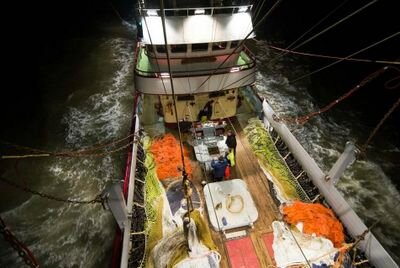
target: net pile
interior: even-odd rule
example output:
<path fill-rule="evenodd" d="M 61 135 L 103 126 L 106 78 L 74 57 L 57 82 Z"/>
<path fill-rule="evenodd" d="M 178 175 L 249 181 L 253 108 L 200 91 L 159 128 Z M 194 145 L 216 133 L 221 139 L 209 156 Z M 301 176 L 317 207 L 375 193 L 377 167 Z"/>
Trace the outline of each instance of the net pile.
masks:
<path fill-rule="evenodd" d="M 318 236 L 322 236 L 327 238 L 332 241 L 336 248 L 340 248 L 344 242 L 344 234 L 343 227 L 339 220 L 335 216 L 333 212 L 329 209 L 320 204 L 305 203 L 296 201 L 292 205 L 288 205 L 283 207 L 283 213 L 287 222 L 291 224 L 296 225 L 301 222 L 303 223 L 303 232 L 307 234 L 314 234 Z"/>
<path fill-rule="evenodd" d="M 162 137 L 153 141 L 150 148 L 150 152 L 153 154 L 156 165 L 156 170 L 158 179 L 162 180 L 170 178 L 175 178 L 180 177 L 182 172 L 179 170 L 182 166 L 181 161 L 180 145 L 176 138 L 171 134 L 167 134 Z M 190 175 L 192 174 L 192 168 L 190 164 L 188 151 L 184 147 L 184 156 L 186 173 Z"/>
<path fill-rule="evenodd" d="M 305 199 L 304 193 L 299 185 L 294 178 L 288 167 L 280 155 L 270 135 L 260 120 L 256 119 L 250 119 L 249 122 L 244 131 L 253 151 L 258 158 L 263 170 L 272 175 L 272 179 L 277 191 L 279 200 L 283 203 L 293 200 Z"/>

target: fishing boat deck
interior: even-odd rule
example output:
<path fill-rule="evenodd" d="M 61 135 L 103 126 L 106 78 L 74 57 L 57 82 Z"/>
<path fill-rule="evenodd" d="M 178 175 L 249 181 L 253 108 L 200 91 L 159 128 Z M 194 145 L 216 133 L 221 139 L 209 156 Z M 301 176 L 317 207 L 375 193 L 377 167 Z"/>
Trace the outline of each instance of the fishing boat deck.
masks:
<path fill-rule="evenodd" d="M 261 267 L 266 267 L 273 264 L 272 257 L 269 255 L 263 240 L 264 235 L 272 232 L 271 223 L 279 217 L 278 209 L 270 195 L 270 191 L 267 179 L 265 175 L 258 164 L 257 160 L 253 153 L 241 127 L 237 119 L 233 119 L 232 124 L 237 132 L 236 165 L 232 170 L 231 178 L 239 178 L 246 182 L 248 189 L 251 194 L 259 214 L 258 218 L 253 228 L 241 228 L 237 230 L 232 230 L 228 233 L 240 230 L 245 230 L 252 242 Z M 224 243 L 228 240 L 222 232 L 217 232 L 212 229 L 210 223 L 210 229 L 214 240 L 222 256 L 221 263 L 221 267 L 230 267 L 227 249 Z M 204 196 L 201 186 L 201 182 L 204 178 L 204 173 L 200 167 L 194 169 L 193 179 L 195 184 L 200 190 L 201 196 Z M 207 214 L 206 210 L 203 211 Z"/>
<path fill-rule="evenodd" d="M 272 257 L 269 255 L 263 240 L 264 235 L 272 232 L 271 222 L 280 218 L 279 211 L 271 196 L 267 178 L 261 169 L 255 157 L 245 136 L 242 125 L 246 124 L 248 118 L 256 116 L 243 105 L 242 109 L 244 113 L 239 114 L 235 117 L 229 120 L 229 124 L 234 128 L 237 134 L 236 163 L 231 172 L 231 179 L 240 178 L 246 183 L 255 205 L 258 211 L 258 218 L 254 224 L 253 228 L 230 229 L 229 233 L 237 231 L 245 231 L 247 236 L 251 238 L 252 243 L 260 265 L 260 267 L 267 267 L 274 264 Z M 199 190 L 202 201 L 205 219 L 208 223 L 209 219 L 205 207 L 203 188 L 201 182 L 204 180 L 211 182 L 211 174 L 208 174 L 198 161 L 195 160 L 194 150 L 191 159 L 193 171 L 192 181 L 195 187 Z M 220 267 L 231 267 L 227 248 L 225 244 L 228 240 L 223 233 L 214 231 L 210 223 L 209 224 L 213 239 L 222 257 Z M 164 129 L 164 124 L 155 118 L 147 118 L 143 121 L 149 123 L 145 126 L 145 130 L 152 136 L 158 136 L 166 132 L 170 132 L 177 137 L 177 131 L 172 129 Z M 192 137 L 187 133 L 183 133 L 183 139 L 189 141 Z M 147 102 L 146 108 L 150 109 L 154 106 L 151 102 Z M 155 115 L 155 113 L 146 113 L 147 117 L 150 115 Z"/>

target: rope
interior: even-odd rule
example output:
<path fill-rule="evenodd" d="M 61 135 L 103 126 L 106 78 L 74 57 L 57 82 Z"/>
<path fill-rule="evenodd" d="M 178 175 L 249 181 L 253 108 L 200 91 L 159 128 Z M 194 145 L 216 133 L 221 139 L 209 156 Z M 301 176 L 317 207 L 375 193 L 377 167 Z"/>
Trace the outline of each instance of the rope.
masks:
<path fill-rule="evenodd" d="M 276 50 L 297 55 L 300 55 L 314 57 L 332 59 L 336 59 L 348 61 L 361 62 L 374 63 L 385 64 L 389 64 L 400 65 L 400 61 L 392 61 L 380 60 L 362 59 L 356 58 L 342 57 L 325 55 L 310 53 L 303 52 L 286 49 L 278 47 L 272 45 L 268 45 L 268 47 L 269 47 Z"/>
<path fill-rule="evenodd" d="M 2 143 L 13 147 L 22 149 L 34 152 L 39 152 L 45 154 L 58 154 L 63 155 L 67 154 L 84 153 L 94 151 L 120 143 L 125 140 L 132 138 L 135 134 L 136 133 L 133 133 L 129 135 L 120 139 L 115 140 L 105 143 L 98 143 L 93 145 L 93 147 L 90 147 L 82 149 L 69 151 L 53 152 L 35 148 L 30 147 L 11 143 L 6 141 L 0 140 L 0 143 Z"/>
<path fill-rule="evenodd" d="M 94 149 L 84 150 L 64 152 L 58 152 L 37 154 L 15 155 L 3 155 L 2 154 L 1 159 L 19 159 L 30 158 L 51 157 L 72 157 L 70 158 L 77 157 L 75 158 L 82 157 L 89 157 L 87 156 L 96 157 L 101 157 L 112 154 L 119 151 L 123 150 L 128 147 L 134 143 L 134 141 L 129 142 L 129 143 L 116 148 L 116 149 L 104 152 L 98 153 L 88 153 L 88 152 L 96 150 Z"/>
<path fill-rule="evenodd" d="M 266 0 L 264 0 L 260 3 L 262 4 L 258 6 L 257 7 L 255 10 L 255 14 L 253 18 L 253 21 L 256 22 L 263 7 L 266 2 Z"/>
<path fill-rule="evenodd" d="M 349 97 L 361 88 L 370 82 L 378 77 L 383 73 L 390 67 L 386 66 L 372 73 L 366 77 L 358 84 L 347 92 L 321 109 L 317 111 L 312 112 L 304 116 L 294 117 L 288 117 L 276 118 L 274 119 L 278 122 L 282 122 L 296 124 L 304 124 L 310 120 L 312 118 L 325 112 L 329 110 L 335 106 Z"/>
<path fill-rule="evenodd" d="M 345 57 L 325 66 L 313 71 L 312 72 L 297 78 L 289 82 L 293 83 L 299 80 L 303 79 L 316 73 L 331 67 L 345 60 L 363 52 L 384 42 L 400 34 L 400 32 L 397 32 L 387 37 L 364 48 Z"/>
<path fill-rule="evenodd" d="M 23 260 L 28 266 L 36 268 L 39 268 L 39 265 L 36 259 L 31 251 L 21 242 L 17 239 L 6 225 L 2 218 L 0 216 L 0 232 L 3 236 L 3 237 L 13 248 Z"/>
<path fill-rule="evenodd" d="M 179 122 L 177 110 L 176 99 L 172 74 L 170 62 L 170 54 L 169 56 L 167 37 L 166 31 L 165 20 L 164 1 L 160 0 L 160 8 L 162 19 L 162 26 L 166 52 L 167 56 L 167 63 L 170 82 L 171 90 L 172 94 L 175 117 L 177 123 L 179 138 L 180 151 L 182 164 L 182 176 L 183 192 L 187 202 L 187 216 L 190 224 L 191 219 L 190 214 L 193 209 L 193 204 L 191 198 L 192 189 L 190 187 L 190 181 L 188 180 L 188 176 L 186 172 L 183 147 L 182 136 L 181 130 Z M 189 244 L 188 237 L 185 233 L 186 243 Z"/>
<path fill-rule="evenodd" d="M 174 89 L 174 86 L 172 74 L 170 61 L 170 57 L 168 49 L 168 44 L 166 31 L 165 20 L 164 1 L 160 0 L 160 9 L 162 18 L 163 36 L 164 36 L 165 48 L 167 56 L 167 63 L 169 76 L 171 87 L 175 117 L 177 123 L 179 138 L 181 155 L 181 159 L 183 168 L 183 173 L 187 173 L 185 171 L 185 164 L 184 157 L 182 140 L 182 136 L 177 112 L 176 97 Z"/>
<path fill-rule="evenodd" d="M 289 227 L 287 227 L 298 247 L 301 253 L 306 261 L 308 266 L 311 268 L 312 268 L 312 265 L 311 265 L 309 260 L 307 258 L 299 243 L 292 232 L 291 228 Z"/>
<path fill-rule="evenodd" d="M 121 16 L 120 14 L 114 6 L 111 1 L 109 3 L 111 7 L 116 15 L 122 22 L 126 22 Z"/>
<path fill-rule="evenodd" d="M 235 214 L 237 213 L 241 213 L 244 207 L 244 201 L 242 196 L 238 194 L 239 195 L 230 196 L 232 195 L 227 195 L 227 197 L 225 199 L 225 204 L 228 211 Z M 232 210 L 231 207 L 234 199 L 236 199 L 240 200 L 240 208 L 236 210 Z"/>
<path fill-rule="evenodd" d="M 94 199 L 88 200 L 74 200 L 61 198 L 57 197 L 44 193 L 36 191 L 24 186 L 18 184 L 5 178 L 1 177 L 0 178 L 0 182 L 7 184 L 25 192 L 40 196 L 40 197 L 45 198 L 52 200 L 67 203 L 84 205 L 82 204 L 88 204 L 103 203 L 104 199 L 101 194 L 97 195 Z"/>

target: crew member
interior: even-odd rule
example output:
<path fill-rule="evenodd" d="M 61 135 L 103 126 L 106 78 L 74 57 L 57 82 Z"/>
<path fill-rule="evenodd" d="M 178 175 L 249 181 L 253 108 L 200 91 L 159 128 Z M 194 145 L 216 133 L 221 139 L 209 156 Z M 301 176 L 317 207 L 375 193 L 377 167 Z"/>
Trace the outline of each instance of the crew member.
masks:
<path fill-rule="evenodd" d="M 231 130 L 228 130 L 227 135 L 226 142 L 225 142 L 227 146 L 230 149 L 228 150 L 233 150 L 234 154 L 235 157 L 236 155 L 236 149 L 237 143 L 235 135 Z"/>
<path fill-rule="evenodd" d="M 213 169 L 213 175 L 214 181 L 222 181 L 225 174 L 225 170 L 228 165 L 228 162 L 226 158 L 222 156 L 221 156 L 217 159 L 212 160 L 211 165 L 211 166 Z"/>

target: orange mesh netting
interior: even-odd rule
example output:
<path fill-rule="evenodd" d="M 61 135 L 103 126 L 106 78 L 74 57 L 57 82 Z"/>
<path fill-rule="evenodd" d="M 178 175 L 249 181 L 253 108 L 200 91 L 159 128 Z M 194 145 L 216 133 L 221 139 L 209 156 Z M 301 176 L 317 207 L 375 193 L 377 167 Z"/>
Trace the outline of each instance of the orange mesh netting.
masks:
<path fill-rule="evenodd" d="M 300 222 L 303 222 L 303 232 L 307 234 L 312 234 L 314 233 L 318 236 L 322 236 L 327 238 L 331 240 L 336 248 L 338 248 L 343 244 L 344 240 L 344 236 L 343 227 L 339 220 L 335 216 L 333 212 L 329 209 L 320 204 L 313 204 L 296 201 L 291 205 L 285 206 L 283 209 L 284 216 L 286 221 L 291 224 L 295 225 Z"/>
<path fill-rule="evenodd" d="M 165 134 L 162 138 L 154 140 L 150 148 L 150 151 L 153 155 L 155 160 L 157 176 L 161 180 L 168 178 L 173 178 L 181 176 L 183 174 L 177 169 L 182 167 L 182 165 L 179 142 L 177 140 L 172 134 Z M 192 167 L 191 167 L 186 148 L 184 148 L 184 155 L 186 174 L 191 175 L 192 173 Z"/>

